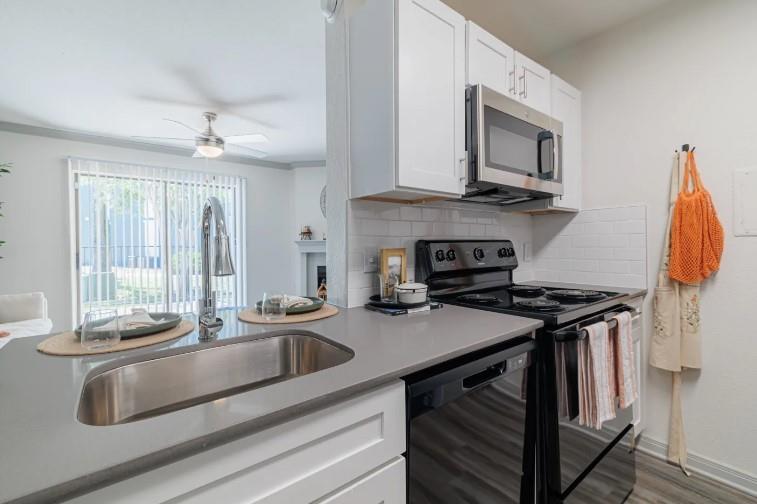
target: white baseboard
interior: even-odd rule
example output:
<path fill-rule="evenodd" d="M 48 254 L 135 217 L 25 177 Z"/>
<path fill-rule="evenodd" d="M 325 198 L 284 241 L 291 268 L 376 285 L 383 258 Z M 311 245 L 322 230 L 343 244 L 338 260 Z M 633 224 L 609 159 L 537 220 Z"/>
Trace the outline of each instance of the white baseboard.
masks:
<path fill-rule="evenodd" d="M 689 452 L 688 457 L 688 469 L 692 472 L 702 475 L 739 490 L 753 496 L 757 496 L 757 476 L 745 473 L 734 468 L 701 456 Z M 667 444 L 653 439 L 647 438 L 642 434 L 637 443 L 637 449 L 645 453 L 660 459 L 667 461 Z"/>

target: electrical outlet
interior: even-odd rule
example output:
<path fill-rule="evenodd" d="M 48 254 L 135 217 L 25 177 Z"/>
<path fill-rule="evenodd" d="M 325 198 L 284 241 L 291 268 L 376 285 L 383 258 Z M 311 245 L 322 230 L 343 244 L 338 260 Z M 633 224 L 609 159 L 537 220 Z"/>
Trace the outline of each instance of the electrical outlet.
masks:
<path fill-rule="evenodd" d="M 363 273 L 376 273 L 378 270 L 378 254 L 376 250 L 368 249 L 364 251 L 363 258 Z"/>
<path fill-rule="evenodd" d="M 523 244 L 523 254 L 522 254 L 524 263 L 525 262 L 531 262 L 532 258 L 532 245 L 530 242 L 526 242 L 524 243 Z"/>

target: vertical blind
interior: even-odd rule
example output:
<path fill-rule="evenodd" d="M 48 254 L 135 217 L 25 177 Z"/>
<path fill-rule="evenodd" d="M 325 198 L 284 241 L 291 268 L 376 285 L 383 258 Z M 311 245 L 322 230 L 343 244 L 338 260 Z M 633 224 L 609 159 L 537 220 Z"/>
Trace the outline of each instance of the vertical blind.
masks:
<path fill-rule="evenodd" d="M 75 207 L 75 223 L 76 263 L 79 281 L 75 287 L 80 321 L 88 310 L 115 309 L 120 313 L 130 313 L 132 308 L 144 308 L 150 311 L 169 311 L 183 313 L 197 311 L 197 301 L 201 296 L 201 216 L 204 203 L 209 196 L 217 196 L 224 209 L 236 271 L 235 276 L 211 278 L 219 307 L 246 305 L 245 223 L 246 179 L 242 177 L 70 157 L 69 164 L 73 185 L 72 203 Z"/>

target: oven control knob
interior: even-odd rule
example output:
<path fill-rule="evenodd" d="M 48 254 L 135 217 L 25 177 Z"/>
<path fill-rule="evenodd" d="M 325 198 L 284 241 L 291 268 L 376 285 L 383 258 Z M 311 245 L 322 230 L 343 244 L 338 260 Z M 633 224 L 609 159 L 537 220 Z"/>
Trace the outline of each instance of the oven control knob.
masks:
<path fill-rule="evenodd" d="M 508 257 L 513 257 L 515 256 L 515 252 L 514 248 L 510 247 L 507 249 L 508 255 Z"/>
<path fill-rule="evenodd" d="M 435 258 L 437 262 L 441 262 L 445 260 L 445 254 L 443 250 L 437 250 L 435 253 Z"/>
<path fill-rule="evenodd" d="M 507 253 L 507 249 L 503 247 L 498 250 L 498 257 L 503 258 L 508 257 Z"/>
<path fill-rule="evenodd" d="M 474 258 L 479 261 L 483 260 L 485 256 L 485 253 L 483 249 L 479 248 L 474 248 L 473 253 Z"/>
<path fill-rule="evenodd" d="M 448 250 L 446 254 L 446 258 L 450 261 L 454 261 L 456 260 L 456 256 L 455 251 L 450 249 L 451 250 Z"/>

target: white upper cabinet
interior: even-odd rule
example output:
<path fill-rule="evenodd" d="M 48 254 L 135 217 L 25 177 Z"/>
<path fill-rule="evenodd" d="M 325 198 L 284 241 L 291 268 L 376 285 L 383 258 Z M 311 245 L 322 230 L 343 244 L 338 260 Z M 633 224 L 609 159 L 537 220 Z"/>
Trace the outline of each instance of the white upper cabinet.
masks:
<path fill-rule="evenodd" d="M 555 75 L 551 76 L 551 102 L 552 116 L 563 123 L 563 154 L 562 165 L 563 195 L 554 198 L 552 206 L 556 209 L 572 210 L 579 211 L 581 204 L 581 167 L 582 163 L 581 128 L 581 92 Z"/>
<path fill-rule="evenodd" d="M 439 0 L 368 0 L 349 20 L 349 49 L 351 197 L 376 197 L 400 200 L 421 200 L 430 196 L 459 196 L 464 189 L 465 151 L 465 49 L 466 23 L 462 16 Z"/>
<path fill-rule="evenodd" d="M 551 98 L 550 71 L 512 48 L 502 41 L 469 20 L 467 26 L 467 85 L 482 84 L 502 94 L 510 97 L 546 114 L 551 113 Z"/>
<path fill-rule="evenodd" d="M 502 94 L 516 99 L 515 52 L 512 48 L 471 21 L 467 21 L 467 85 L 482 84 Z"/>
<path fill-rule="evenodd" d="M 515 62 L 517 89 L 518 96 L 520 101 L 530 107 L 546 114 L 551 115 L 551 96 L 550 71 L 546 68 L 520 53 L 515 53 Z"/>

